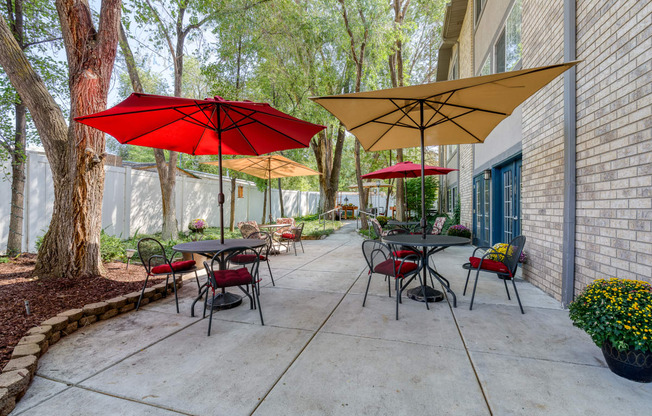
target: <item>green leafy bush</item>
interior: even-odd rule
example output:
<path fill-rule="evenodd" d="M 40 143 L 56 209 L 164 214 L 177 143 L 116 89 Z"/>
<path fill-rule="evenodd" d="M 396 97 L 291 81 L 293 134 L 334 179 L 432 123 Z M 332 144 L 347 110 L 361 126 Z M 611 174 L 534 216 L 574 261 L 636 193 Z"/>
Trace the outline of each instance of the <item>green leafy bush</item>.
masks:
<path fill-rule="evenodd" d="M 111 236 L 107 234 L 102 229 L 100 237 L 100 255 L 103 262 L 110 262 L 116 260 L 125 260 L 125 254 L 126 244 L 120 238 L 115 236 Z"/>
<path fill-rule="evenodd" d="M 381 215 L 380 215 L 376 217 L 376 219 L 379 223 L 382 226 L 380 227 L 385 227 L 389 219 L 388 217 Z"/>

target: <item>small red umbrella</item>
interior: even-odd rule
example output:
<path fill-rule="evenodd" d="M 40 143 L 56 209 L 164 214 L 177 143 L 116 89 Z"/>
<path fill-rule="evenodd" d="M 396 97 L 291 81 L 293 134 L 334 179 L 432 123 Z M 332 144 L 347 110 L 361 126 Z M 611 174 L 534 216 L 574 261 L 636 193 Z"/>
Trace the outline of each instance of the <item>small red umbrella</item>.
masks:
<path fill-rule="evenodd" d="M 412 178 L 421 177 L 422 165 L 407 161 L 403 162 L 360 176 L 364 179 L 378 179 L 401 178 Z M 445 168 L 433 166 L 425 165 L 424 170 L 425 176 L 436 175 L 444 175 L 452 171 L 457 171 L 458 169 Z"/>
<path fill-rule="evenodd" d="M 422 176 L 422 165 L 414 163 L 409 161 L 405 161 L 361 176 L 364 179 L 379 179 L 402 178 L 416 178 Z M 434 166 L 424 165 L 423 168 L 424 176 L 439 175 L 445 175 L 452 171 L 457 171 L 458 169 L 445 168 Z M 425 199 L 425 195 L 421 197 Z"/>
<path fill-rule="evenodd" d="M 202 100 L 137 93 L 133 93 L 126 100 L 111 108 L 101 112 L 85 116 L 76 117 L 75 120 L 103 131 L 114 137 L 122 144 L 129 144 L 181 152 L 196 155 L 215 154 L 219 155 L 220 185 L 218 200 L 220 211 L 221 241 L 224 241 L 223 226 L 223 200 L 221 154 L 258 155 L 275 151 L 309 146 L 311 138 L 325 127 L 296 118 L 275 109 L 268 104 L 248 101 L 228 101 L 220 97 L 208 98 Z"/>

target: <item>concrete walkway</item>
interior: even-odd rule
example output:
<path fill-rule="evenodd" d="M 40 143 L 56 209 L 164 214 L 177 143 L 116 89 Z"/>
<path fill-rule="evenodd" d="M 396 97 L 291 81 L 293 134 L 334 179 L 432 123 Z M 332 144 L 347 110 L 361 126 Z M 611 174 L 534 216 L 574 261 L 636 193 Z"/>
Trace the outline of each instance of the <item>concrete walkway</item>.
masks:
<path fill-rule="evenodd" d="M 599 350 L 584 332 L 574 327 L 557 302 L 526 282 L 517 281 L 526 314 L 522 316 L 515 301 L 508 301 L 501 281 L 491 275 L 481 276 L 473 312 L 468 310 L 470 296 L 461 296 L 466 275 L 460 266 L 472 252 L 472 247 L 452 247 L 436 255 L 438 271 L 448 277 L 458 297 L 457 309 L 445 301 L 433 304 L 428 312 L 424 304 L 404 299 L 398 321 L 394 320 L 395 297 L 387 298 L 387 287 L 382 276 L 375 275 L 365 309 L 361 306 L 368 274 L 360 247 L 362 239 L 355 233 L 355 222 L 322 241 L 304 241 L 305 253 L 280 255 L 271 258 L 276 287 L 272 287 L 264 265 L 261 298 L 266 325 L 261 327 L 258 314 L 245 304 L 232 310 L 215 312 L 211 337 L 206 337 L 208 319 L 190 318 L 190 305 L 197 289 L 192 279 L 181 290 L 180 314 L 175 313 L 173 297 L 81 330 L 55 344 L 40 360 L 36 378 L 12 415 L 499 415 L 648 415 L 652 406 L 652 385 L 631 382 L 610 373 Z"/>

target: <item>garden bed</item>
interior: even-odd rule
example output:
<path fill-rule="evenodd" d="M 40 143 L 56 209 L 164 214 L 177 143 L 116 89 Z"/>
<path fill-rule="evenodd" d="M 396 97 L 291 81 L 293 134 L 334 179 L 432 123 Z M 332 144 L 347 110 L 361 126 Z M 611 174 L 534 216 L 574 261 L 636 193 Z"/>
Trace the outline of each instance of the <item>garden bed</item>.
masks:
<path fill-rule="evenodd" d="M 23 254 L 15 260 L 0 264 L 0 370 L 8 362 L 16 345 L 29 329 L 64 311 L 79 308 L 85 305 L 109 299 L 132 292 L 141 290 L 145 277 L 144 268 L 138 264 L 130 264 L 127 270 L 125 263 L 115 262 L 105 264 L 108 273 L 103 277 L 75 278 L 57 278 L 35 279 L 32 275 L 36 260 L 36 254 Z M 165 279 L 149 279 L 148 286 L 154 285 Z M 30 315 L 26 315 L 25 300 L 29 301 Z"/>

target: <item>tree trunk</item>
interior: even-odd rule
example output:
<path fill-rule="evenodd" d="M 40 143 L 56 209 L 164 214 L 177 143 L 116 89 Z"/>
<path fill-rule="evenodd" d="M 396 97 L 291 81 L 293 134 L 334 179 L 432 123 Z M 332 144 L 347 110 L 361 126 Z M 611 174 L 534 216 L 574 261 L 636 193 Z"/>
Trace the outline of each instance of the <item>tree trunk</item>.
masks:
<path fill-rule="evenodd" d="M 58 276 L 65 277 L 99 275 L 104 271 L 100 258 L 101 209 L 104 184 L 104 134 L 100 131 L 73 121 L 67 127 L 63 114 L 41 79 L 32 68 L 9 29 L 4 19 L 0 16 L 0 63 L 30 112 L 38 131 L 51 167 L 54 189 L 54 202 L 51 222 L 39 251 L 35 271 L 36 276 Z M 71 104 L 70 112 L 71 118 L 104 110 L 115 57 L 121 9 L 121 0 L 103 0 L 100 12 L 100 30 L 96 32 L 88 4 L 71 0 L 57 0 L 56 4 L 61 26 L 68 61 Z"/>
<path fill-rule="evenodd" d="M 401 179 L 397 179 L 397 187 L 396 202 L 397 216 L 399 221 L 406 221 L 405 212 L 405 200 L 406 202 L 405 193 L 405 179 L 399 178 Z M 403 156 L 403 149 L 397 149 L 397 163 L 400 163 L 404 161 Z"/>
<path fill-rule="evenodd" d="M 14 144 L 11 154 L 12 160 L 12 180 L 11 189 L 12 189 L 10 214 L 9 233 L 7 245 L 7 256 L 16 256 L 22 252 L 23 209 L 24 203 L 25 176 L 26 156 L 26 106 L 21 102 L 15 104 L 16 126 Z"/>
<path fill-rule="evenodd" d="M 311 141 L 311 147 L 316 157 L 318 170 L 322 174 L 319 176 L 320 190 L 320 205 L 322 212 L 326 212 L 335 208 L 337 191 L 339 187 L 339 178 L 341 167 L 341 161 L 345 135 L 345 131 L 344 126 L 340 123 L 335 144 L 335 150 L 332 152 L 332 143 L 328 137 L 325 129 L 319 132 L 317 139 Z"/>
<path fill-rule="evenodd" d="M 232 233 L 234 231 L 235 219 L 235 215 L 236 193 L 236 188 L 237 186 L 235 177 L 231 177 L 231 189 L 230 196 L 231 194 L 230 207 L 230 217 L 229 228 Z"/>
<path fill-rule="evenodd" d="M 361 211 L 367 211 L 367 207 L 362 179 L 361 176 L 360 151 L 361 146 L 359 141 L 355 140 L 354 151 L 356 166 L 356 177 L 357 181 L 360 204 L 359 209 Z M 361 214 L 361 225 L 362 229 L 367 229 L 368 227 L 367 219 L 365 214 Z"/>
<path fill-rule="evenodd" d="M 278 178 L 278 184 L 279 196 L 280 210 L 280 214 L 281 218 L 284 218 L 285 216 L 284 212 L 283 197 L 281 183 L 281 178 Z"/>

